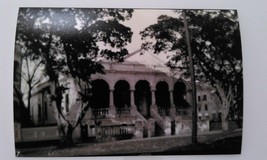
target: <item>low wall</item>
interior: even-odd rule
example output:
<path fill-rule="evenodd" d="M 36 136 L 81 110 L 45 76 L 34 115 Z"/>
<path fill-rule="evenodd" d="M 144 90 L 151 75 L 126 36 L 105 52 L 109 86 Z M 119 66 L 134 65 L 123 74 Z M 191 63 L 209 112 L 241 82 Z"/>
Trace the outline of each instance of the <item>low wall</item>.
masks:
<path fill-rule="evenodd" d="M 209 120 L 199 120 L 198 123 L 198 131 L 201 132 L 209 132 L 210 130 L 210 125 Z"/>
<path fill-rule="evenodd" d="M 15 124 L 14 128 L 15 136 L 15 142 L 32 142 L 37 141 L 58 140 L 59 138 L 58 127 L 56 126 L 37 127 L 33 128 L 21 128 L 21 124 Z M 136 126 L 118 126 L 102 127 L 100 132 L 103 133 L 100 135 L 111 135 L 111 136 L 116 133 L 117 134 L 121 135 L 130 133 L 134 135 L 135 138 L 143 138 L 143 130 L 144 125 L 141 121 L 137 121 L 135 125 Z M 175 122 L 175 128 L 174 134 L 176 135 L 190 133 L 192 130 L 192 120 L 180 120 Z M 201 120 L 203 121 L 198 121 L 198 131 L 201 132 L 209 132 L 210 128 L 209 121 L 207 120 Z M 155 132 L 155 128 L 151 126 L 155 126 L 155 122 L 151 121 L 148 126 L 150 127 L 148 127 L 150 131 L 148 137 L 154 136 Z M 73 140 L 81 138 L 81 132 L 80 127 L 77 127 L 74 132 L 73 135 Z M 87 132 L 87 136 L 97 136 L 95 128 L 90 128 L 89 124 L 88 126 Z M 169 129 L 168 130 L 168 134 L 165 135 L 171 135 L 169 132 L 171 132 L 171 125 L 166 125 L 165 129 Z"/>
<path fill-rule="evenodd" d="M 192 132 L 192 120 L 182 120 L 180 119 L 175 122 L 175 134 L 177 135 L 181 134 L 190 133 Z M 209 132 L 210 130 L 210 125 L 209 120 L 198 120 L 197 124 L 198 130 L 198 132 L 202 133 L 205 132 Z"/>
<path fill-rule="evenodd" d="M 187 133 L 191 133 L 192 129 L 192 120 L 178 120 L 180 121 L 176 121 L 175 124 L 175 135 L 185 134 Z"/>
<path fill-rule="evenodd" d="M 21 129 L 20 124 L 16 124 L 15 127 L 15 142 L 25 142 L 42 141 L 51 140 L 55 140 L 59 139 L 58 129 L 57 126 L 40 127 L 30 128 L 22 128 Z"/>

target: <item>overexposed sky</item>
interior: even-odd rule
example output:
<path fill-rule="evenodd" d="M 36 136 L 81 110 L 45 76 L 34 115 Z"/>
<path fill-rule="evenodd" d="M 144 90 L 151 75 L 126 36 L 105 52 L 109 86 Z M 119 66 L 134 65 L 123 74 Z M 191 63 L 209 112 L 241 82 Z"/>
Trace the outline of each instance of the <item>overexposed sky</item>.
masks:
<path fill-rule="evenodd" d="M 157 18 L 161 15 L 176 15 L 170 10 L 151 9 L 135 9 L 132 17 L 129 21 L 124 22 L 124 24 L 132 29 L 133 33 L 132 39 L 132 43 L 127 46 L 129 53 L 131 53 L 139 49 L 140 49 L 142 41 L 141 42 L 141 37 L 139 33 L 147 27 L 152 24 L 154 24 L 157 22 Z"/>

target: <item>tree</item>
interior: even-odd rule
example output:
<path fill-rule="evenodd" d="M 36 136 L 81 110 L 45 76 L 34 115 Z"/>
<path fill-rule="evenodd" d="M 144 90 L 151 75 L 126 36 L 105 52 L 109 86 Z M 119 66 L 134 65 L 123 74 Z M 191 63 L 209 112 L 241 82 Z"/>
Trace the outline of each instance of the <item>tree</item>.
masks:
<path fill-rule="evenodd" d="M 32 48 L 34 55 L 41 60 L 45 67 L 44 71 L 52 85 L 50 88 L 52 104 L 56 109 L 59 129 L 63 145 L 69 146 L 73 146 L 72 135 L 74 130 L 81 122 L 90 106 L 91 92 L 91 75 L 97 73 L 104 73 L 104 68 L 99 61 L 99 57 L 114 60 L 123 61 L 123 57 L 129 53 L 124 46 L 131 41 L 132 32 L 130 28 L 120 23 L 131 18 L 133 10 L 125 9 L 49 9 L 40 9 L 32 8 L 30 9 L 21 9 L 18 24 L 17 35 L 23 34 L 16 37 L 25 37 L 22 41 L 28 48 Z M 68 86 L 60 83 L 60 75 L 72 77 L 75 83 L 76 89 L 80 96 L 76 104 L 80 108 L 73 113 L 76 118 L 74 121 L 69 119 L 64 113 L 61 106 L 64 93 L 68 90 Z M 24 31 L 26 27 L 27 31 Z M 101 47 L 105 45 L 107 47 Z"/>
<path fill-rule="evenodd" d="M 193 56 L 195 75 L 197 79 L 203 80 L 209 82 L 216 90 L 217 96 L 219 97 L 222 107 L 222 124 L 223 130 L 228 131 L 228 121 L 230 108 L 234 107 L 242 110 L 243 106 L 242 105 L 242 64 L 241 43 L 237 16 L 237 12 L 232 10 L 184 10 L 188 24 L 188 27 L 190 31 L 190 39 Z M 163 51 L 175 52 L 176 53 L 168 63 L 169 67 L 184 69 L 189 67 L 187 48 L 185 40 L 185 36 L 182 13 L 182 10 L 174 10 L 174 16 L 169 16 L 163 15 L 158 18 L 158 23 L 151 25 L 141 32 L 142 38 L 145 42 L 142 44 L 142 48 L 146 50 L 151 49 L 157 54 Z M 187 71 L 184 75 L 188 75 Z"/>
<path fill-rule="evenodd" d="M 40 76 L 40 69 L 42 68 L 42 64 L 41 61 L 32 61 L 30 57 L 25 54 L 24 54 L 22 58 L 23 63 L 26 69 L 22 71 L 21 76 L 22 78 L 25 82 L 27 86 L 27 111 L 29 116 L 30 114 L 29 115 L 30 111 L 31 101 L 32 93 L 32 89 L 39 84 L 44 79 L 44 75 L 42 73 Z M 39 72 L 39 76 L 38 74 Z"/>

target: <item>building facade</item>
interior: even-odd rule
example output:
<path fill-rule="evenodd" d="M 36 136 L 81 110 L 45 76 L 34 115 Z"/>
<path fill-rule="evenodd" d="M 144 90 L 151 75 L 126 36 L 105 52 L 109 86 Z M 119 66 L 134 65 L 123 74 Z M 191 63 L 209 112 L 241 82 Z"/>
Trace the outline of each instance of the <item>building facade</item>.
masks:
<path fill-rule="evenodd" d="M 124 63 L 101 62 L 105 69 L 105 74 L 96 74 L 92 76 L 92 99 L 91 106 L 87 112 L 85 117 L 80 125 L 76 130 L 77 137 L 88 138 L 92 137 L 99 138 L 121 138 L 125 137 L 132 138 L 139 138 L 156 136 L 175 135 L 190 133 L 192 129 L 192 109 L 191 104 L 192 100 L 191 85 L 186 81 L 178 77 L 173 75 L 170 71 L 158 58 L 151 54 L 147 54 L 143 59 L 150 60 L 150 65 L 142 64 L 136 60 L 135 56 L 141 56 L 137 53 L 127 56 Z M 31 101 L 32 106 L 30 110 L 33 122 L 37 126 L 56 125 L 57 121 L 54 110 L 51 105 L 49 95 L 49 82 L 41 84 L 34 89 Z M 80 106 L 76 104 L 79 95 L 72 79 L 66 77 L 61 80 L 61 84 L 68 84 L 69 90 L 63 95 L 62 108 L 64 113 L 70 119 L 76 120 L 76 114 Z M 198 122 L 199 132 L 205 132 L 209 131 L 209 117 Z M 207 102 L 211 103 L 212 99 L 208 98 Z M 203 89 L 202 92 L 209 92 Z"/>

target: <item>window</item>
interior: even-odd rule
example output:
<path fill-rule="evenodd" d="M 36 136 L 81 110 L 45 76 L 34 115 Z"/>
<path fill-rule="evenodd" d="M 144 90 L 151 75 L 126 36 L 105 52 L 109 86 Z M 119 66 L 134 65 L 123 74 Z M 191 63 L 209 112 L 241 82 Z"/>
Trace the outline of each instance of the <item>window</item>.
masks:
<path fill-rule="evenodd" d="M 198 101 L 201 101 L 201 97 L 199 95 L 198 97 Z"/>
<path fill-rule="evenodd" d="M 201 106 L 199 106 L 198 109 L 198 111 L 201 111 Z"/>
<path fill-rule="evenodd" d="M 207 95 L 203 95 L 203 99 L 204 101 L 207 100 Z"/>
<path fill-rule="evenodd" d="M 208 106 L 209 105 L 205 104 L 205 111 L 208 111 Z"/>

